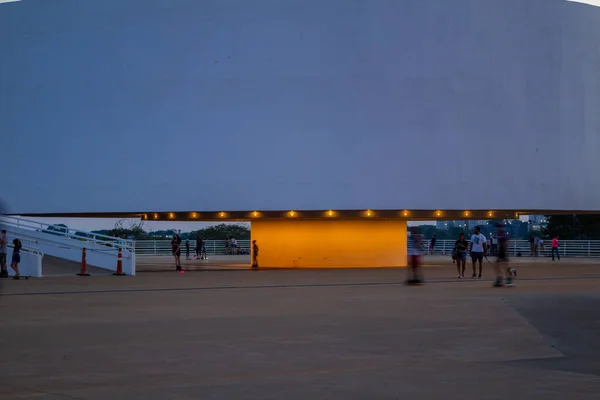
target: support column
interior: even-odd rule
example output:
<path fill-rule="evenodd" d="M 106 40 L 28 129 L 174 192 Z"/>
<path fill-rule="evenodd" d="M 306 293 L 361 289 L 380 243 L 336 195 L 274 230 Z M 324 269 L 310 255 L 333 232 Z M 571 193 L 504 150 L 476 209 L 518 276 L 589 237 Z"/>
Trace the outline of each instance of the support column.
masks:
<path fill-rule="evenodd" d="M 405 220 L 337 220 L 333 219 L 315 220 L 253 220 L 251 224 L 251 239 L 256 240 L 259 247 L 258 267 L 281 268 L 316 268 L 373 267 L 399 267 L 407 265 L 407 225 Z"/>

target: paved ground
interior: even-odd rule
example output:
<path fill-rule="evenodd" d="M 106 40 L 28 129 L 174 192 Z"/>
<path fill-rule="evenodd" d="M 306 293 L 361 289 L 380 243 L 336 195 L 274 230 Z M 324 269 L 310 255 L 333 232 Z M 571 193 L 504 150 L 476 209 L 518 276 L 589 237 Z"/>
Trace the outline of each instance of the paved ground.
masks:
<path fill-rule="evenodd" d="M 303 270 L 257 271 L 231 269 L 224 273 L 217 269 L 183 273 L 146 272 L 134 277 L 94 276 L 87 278 L 72 276 L 15 281 L 2 279 L 1 316 L 0 399 L 306 399 L 597 399 L 600 388 L 600 266 L 598 261 L 568 260 L 553 264 L 545 260 L 519 260 L 519 280 L 514 288 L 491 288 L 491 268 L 486 266 L 483 280 L 457 280 L 451 262 L 436 266 L 437 259 L 430 259 L 427 271 L 428 284 L 418 287 L 403 287 L 404 269 Z"/>

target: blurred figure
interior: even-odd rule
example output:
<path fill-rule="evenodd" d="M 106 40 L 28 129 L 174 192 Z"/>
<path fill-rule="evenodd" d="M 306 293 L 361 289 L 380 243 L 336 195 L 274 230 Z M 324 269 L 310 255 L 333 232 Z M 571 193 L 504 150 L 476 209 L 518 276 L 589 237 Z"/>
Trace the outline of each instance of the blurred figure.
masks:
<path fill-rule="evenodd" d="M 410 272 L 413 274 L 408 277 L 406 284 L 418 284 L 422 283 L 421 268 L 421 255 L 427 251 L 424 237 L 416 226 L 411 229 L 411 235 L 410 239 L 412 244 L 410 252 Z"/>
<path fill-rule="evenodd" d="M 0 268 L 1 266 L 0 273 L 0 278 L 8 278 L 7 261 L 7 248 L 8 244 L 7 231 L 3 229 L 0 234 Z"/>
<path fill-rule="evenodd" d="M 190 260 L 190 244 L 189 240 L 186 240 L 185 246 L 186 248 L 186 260 Z"/>
<path fill-rule="evenodd" d="M 534 239 L 534 256 L 537 257 L 539 256 L 540 240 L 541 239 L 537 236 L 535 236 Z"/>
<path fill-rule="evenodd" d="M 534 254 L 535 248 L 534 246 L 535 240 L 533 235 L 530 235 L 529 241 L 530 247 L 530 256 L 532 257 Z"/>
<path fill-rule="evenodd" d="M 513 278 L 516 274 L 516 270 L 510 269 L 508 262 L 508 236 L 502 224 L 498 224 L 497 227 L 499 244 L 497 261 L 494 265 L 496 275 L 496 279 L 494 283 L 494 287 L 498 287 L 503 286 L 503 282 L 505 278 L 506 286 L 513 286 Z"/>
<path fill-rule="evenodd" d="M 456 252 L 456 260 L 457 264 L 458 278 L 460 279 L 464 278 L 464 274 L 466 269 L 467 254 L 467 250 L 469 245 L 465 237 L 464 233 L 460 233 L 459 239 L 455 243 L 454 248 Z"/>
<path fill-rule="evenodd" d="M 552 240 L 551 247 L 552 245 L 551 251 L 552 259 L 554 262 L 555 258 L 555 253 L 558 260 L 560 260 L 559 249 L 559 238 L 557 235 L 556 237 L 552 239 Z"/>

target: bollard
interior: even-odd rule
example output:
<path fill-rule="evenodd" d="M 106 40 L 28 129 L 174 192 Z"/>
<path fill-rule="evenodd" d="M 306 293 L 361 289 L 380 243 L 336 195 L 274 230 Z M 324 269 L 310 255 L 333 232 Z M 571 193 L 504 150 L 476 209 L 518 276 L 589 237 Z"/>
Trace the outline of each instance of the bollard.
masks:
<path fill-rule="evenodd" d="M 90 276 L 90 275 L 87 271 L 86 252 L 86 248 L 84 248 L 82 249 L 82 253 L 81 268 L 80 273 L 76 274 L 79 276 Z"/>
<path fill-rule="evenodd" d="M 122 266 L 122 251 L 120 248 L 118 251 L 117 270 L 113 275 L 116 276 L 125 276 L 125 273 L 123 273 Z"/>

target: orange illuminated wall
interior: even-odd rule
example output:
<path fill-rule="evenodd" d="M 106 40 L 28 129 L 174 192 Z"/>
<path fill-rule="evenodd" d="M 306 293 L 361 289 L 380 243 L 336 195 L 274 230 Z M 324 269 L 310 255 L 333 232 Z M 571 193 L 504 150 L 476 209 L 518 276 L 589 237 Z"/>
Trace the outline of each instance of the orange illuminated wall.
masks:
<path fill-rule="evenodd" d="M 252 240 L 256 240 L 259 247 L 259 267 L 303 268 L 320 267 L 385 267 L 406 266 L 407 254 L 407 237 L 406 222 L 401 220 L 291 220 L 252 220 L 251 231 Z"/>

